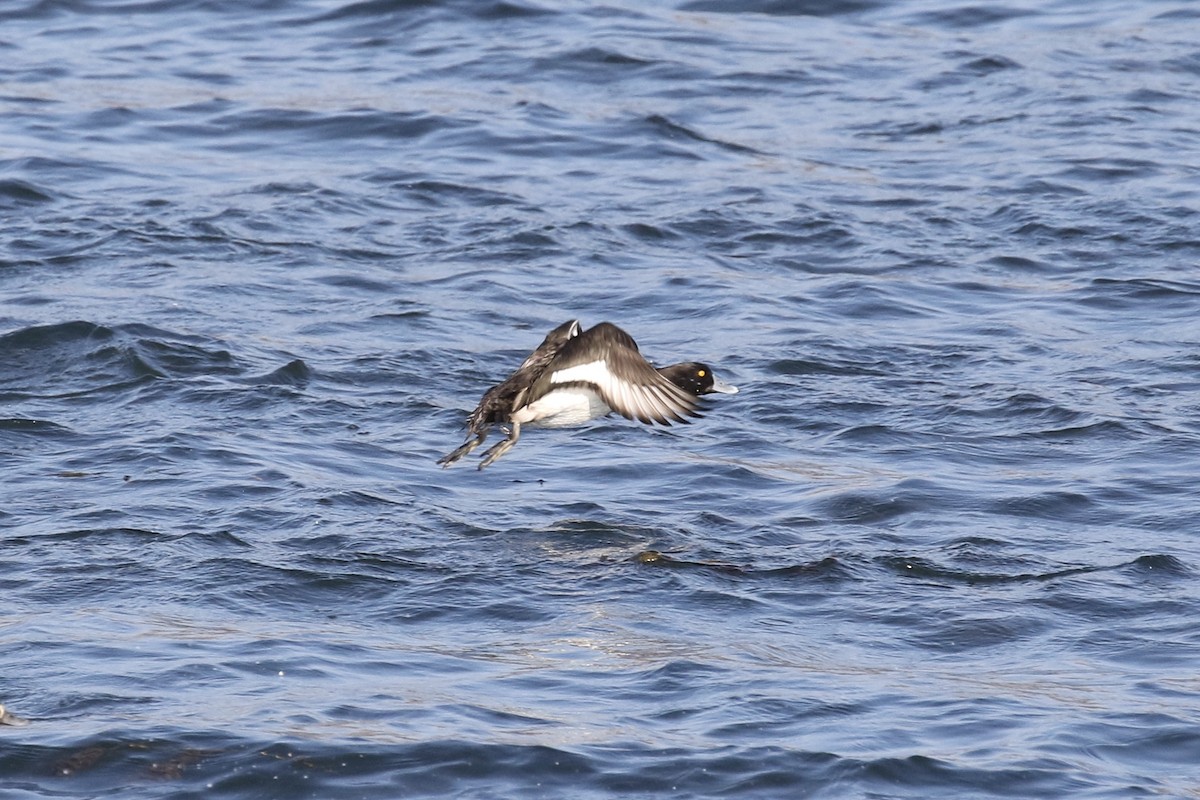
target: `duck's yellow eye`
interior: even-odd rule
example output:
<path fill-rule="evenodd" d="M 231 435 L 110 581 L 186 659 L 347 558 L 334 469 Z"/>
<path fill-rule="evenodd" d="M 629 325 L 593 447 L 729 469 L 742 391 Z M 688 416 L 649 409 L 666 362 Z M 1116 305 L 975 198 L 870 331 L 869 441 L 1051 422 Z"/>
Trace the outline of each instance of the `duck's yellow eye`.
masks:
<path fill-rule="evenodd" d="M 701 369 L 697 371 L 698 378 L 699 377 L 703 377 L 706 375 L 706 371 L 702 369 Z"/>

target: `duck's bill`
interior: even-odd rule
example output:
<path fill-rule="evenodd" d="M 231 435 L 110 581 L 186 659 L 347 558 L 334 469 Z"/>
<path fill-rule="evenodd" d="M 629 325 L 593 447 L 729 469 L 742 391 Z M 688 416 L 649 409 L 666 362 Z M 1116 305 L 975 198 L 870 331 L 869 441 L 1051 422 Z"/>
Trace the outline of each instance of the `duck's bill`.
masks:
<path fill-rule="evenodd" d="M 30 724 L 28 720 L 13 714 L 0 706 L 0 725 L 23 726 Z"/>
<path fill-rule="evenodd" d="M 711 391 L 721 393 L 733 394 L 739 392 L 738 388 L 722 380 L 714 375 Z"/>

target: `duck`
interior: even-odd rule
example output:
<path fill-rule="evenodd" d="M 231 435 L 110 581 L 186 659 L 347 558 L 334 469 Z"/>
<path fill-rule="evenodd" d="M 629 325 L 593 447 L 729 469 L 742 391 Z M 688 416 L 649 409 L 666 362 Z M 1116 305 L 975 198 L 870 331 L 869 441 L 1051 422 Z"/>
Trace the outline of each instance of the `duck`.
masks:
<path fill-rule="evenodd" d="M 634 338 L 613 323 L 602 322 L 585 331 L 577 319 L 557 326 L 508 378 L 487 390 L 465 423 L 469 433 L 466 442 L 436 462 L 443 467 L 451 466 L 485 442 L 493 425 L 500 424 L 508 436 L 485 452 L 478 468 L 482 470 L 507 453 L 518 442 L 522 426 L 552 428 L 576 426 L 613 412 L 646 424 L 689 423 L 689 418 L 700 417 L 700 396 L 714 393 L 735 394 L 739 389 L 718 378 L 706 363 L 684 362 L 655 369 L 641 354 Z"/>

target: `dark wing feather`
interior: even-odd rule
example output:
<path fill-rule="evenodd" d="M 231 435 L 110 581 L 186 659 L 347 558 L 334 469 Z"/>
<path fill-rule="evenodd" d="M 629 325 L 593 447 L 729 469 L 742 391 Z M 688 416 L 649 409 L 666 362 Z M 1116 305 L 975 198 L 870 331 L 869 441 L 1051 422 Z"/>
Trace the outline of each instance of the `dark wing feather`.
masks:
<path fill-rule="evenodd" d="M 540 344 L 506 380 L 485 392 L 478 406 L 467 419 L 467 426 L 472 432 L 479 433 L 484 426 L 495 423 L 505 423 L 516 408 L 523 404 L 522 397 L 530 384 L 535 382 L 538 377 L 565 346 L 578 337 L 581 329 L 577 320 L 570 320 L 551 331 Z"/>

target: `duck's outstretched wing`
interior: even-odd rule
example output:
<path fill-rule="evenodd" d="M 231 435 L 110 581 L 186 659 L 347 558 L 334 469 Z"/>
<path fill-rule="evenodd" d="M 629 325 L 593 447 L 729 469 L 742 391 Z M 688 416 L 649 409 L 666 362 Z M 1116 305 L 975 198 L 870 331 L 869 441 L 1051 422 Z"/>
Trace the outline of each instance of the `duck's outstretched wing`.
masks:
<path fill-rule="evenodd" d="M 593 391 L 613 410 L 625 417 L 643 422 L 669 425 L 672 421 L 686 423 L 689 416 L 700 416 L 698 399 L 669 381 L 649 364 L 640 354 L 633 339 L 622 330 L 608 323 L 602 323 L 567 342 L 533 389 L 538 396 L 555 388 L 575 386 Z"/>

